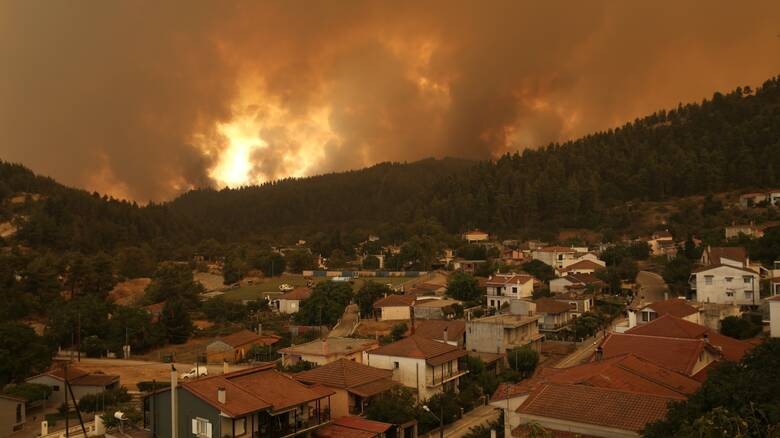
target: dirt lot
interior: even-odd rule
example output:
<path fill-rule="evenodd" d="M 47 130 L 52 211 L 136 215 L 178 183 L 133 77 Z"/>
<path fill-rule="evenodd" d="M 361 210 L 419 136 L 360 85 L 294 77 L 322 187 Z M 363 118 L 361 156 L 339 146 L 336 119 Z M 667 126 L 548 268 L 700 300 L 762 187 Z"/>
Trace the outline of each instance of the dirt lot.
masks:
<path fill-rule="evenodd" d="M 367 320 L 362 320 L 356 330 L 355 335 L 365 338 L 373 338 L 377 335 L 381 336 L 390 334 L 390 333 L 394 325 L 401 323 L 405 323 L 408 327 L 410 323 L 410 320 L 396 321 L 377 321 L 366 319 Z"/>
<path fill-rule="evenodd" d="M 109 299 L 117 304 L 126 306 L 134 304 L 139 299 L 143 296 L 146 288 L 151 282 L 150 278 L 135 278 L 117 284 L 112 291 L 109 292 Z"/>

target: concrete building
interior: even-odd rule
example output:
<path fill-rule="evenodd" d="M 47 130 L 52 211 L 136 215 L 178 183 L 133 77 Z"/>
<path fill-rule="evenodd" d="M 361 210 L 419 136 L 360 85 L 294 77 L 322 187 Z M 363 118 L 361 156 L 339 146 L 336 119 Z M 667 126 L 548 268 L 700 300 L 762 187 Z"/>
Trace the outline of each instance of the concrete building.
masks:
<path fill-rule="evenodd" d="M 398 341 L 368 352 L 367 362 L 369 366 L 393 371 L 393 380 L 405 386 L 413 389 L 416 393 L 418 400 L 426 400 L 436 394 L 450 390 L 458 391 L 459 378 L 468 372 L 460 370 L 458 364 L 458 359 L 466 355 L 466 351 L 460 348 L 442 342 L 438 342 L 421 336 L 412 335 Z"/>
<path fill-rule="evenodd" d="M 373 349 L 378 348 L 379 342 L 373 339 L 368 339 L 337 337 L 329 337 L 299 345 L 295 345 L 279 350 L 284 365 L 292 365 L 302 361 L 310 362 L 321 366 L 335 361 L 344 358 L 360 363 L 364 363 L 364 353 Z"/>
<path fill-rule="evenodd" d="M 638 325 L 652 321 L 661 316 L 668 314 L 688 321 L 697 324 L 702 324 L 699 308 L 687 303 L 684 299 L 675 298 L 656 302 L 637 307 L 628 307 L 628 328 L 632 328 Z"/>
<path fill-rule="evenodd" d="M 26 408 L 24 399 L 14 397 L 0 394 L 0 436 L 4 437 L 11 436 L 13 433 L 22 429 L 26 420 Z"/>
<path fill-rule="evenodd" d="M 745 305 L 757 305 L 760 300 L 759 294 L 760 282 L 759 274 L 751 269 L 729 264 L 717 264 L 703 267 L 692 271 L 690 282 L 691 289 L 696 295 L 696 300 L 700 302 L 708 302 L 724 304 Z"/>
<path fill-rule="evenodd" d="M 473 319 L 466 321 L 466 350 L 474 352 L 502 354 L 514 348 L 527 346 L 537 351 L 541 351 L 541 342 L 544 336 L 539 333 L 539 325 L 542 317 L 535 313 L 535 305 L 529 302 L 524 305 L 528 307 L 534 306 L 530 313 L 518 314 L 502 314 L 481 318 Z"/>
<path fill-rule="evenodd" d="M 365 408 L 373 398 L 392 388 L 398 384 L 392 380 L 393 371 L 368 366 L 345 359 L 340 359 L 334 362 L 294 375 L 294 379 L 308 385 L 322 385 L 335 393 L 331 397 L 331 415 L 335 419 L 350 415 L 362 415 Z"/>
<path fill-rule="evenodd" d="M 93 373 L 71 366 L 68 370 L 68 379 L 76 401 L 86 394 L 98 394 L 109 389 L 114 389 L 119 387 L 119 376 Z M 48 400 L 49 404 L 57 406 L 65 401 L 66 394 L 65 383 L 65 373 L 63 368 L 55 368 L 46 372 L 26 379 L 25 381 L 29 383 L 43 384 L 52 388 L 52 392 Z"/>
<path fill-rule="evenodd" d="M 274 307 L 281 313 L 286 314 L 293 314 L 298 312 L 302 302 L 310 297 L 313 289 L 306 287 L 297 287 L 292 290 L 280 296 L 275 300 L 273 302 Z"/>
<path fill-rule="evenodd" d="M 546 335 L 556 334 L 568 326 L 572 319 L 569 304 L 552 298 L 541 298 L 533 301 L 536 305 L 536 313 L 541 317 L 539 326 L 539 330 Z"/>
<path fill-rule="evenodd" d="M 505 274 L 496 274 L 488 279 L 485 284 L 487 295 L 487 306 L 492 308 L 501 309 L 504 304 L 508 304 L 513 300 L 524 298 L 530 298 L 533 293 L 533 287 L 534 279 L 531 275 Z"/>
<path fill-rule="evenodd" d="M 767 299 L 769 304 L 770 320 L 770 337 L 780 337 L 780 295 L 775 295 Z"/>
<path fill-rule="evenodd" d="M 531 253 L 533 259 L 541 261 L 555 268 L 564 268 L 569 262 L 573 261 L 578 257 L 577 253 L 578 253 L 577 249 L 571 247 L 557 246 L 548 246 L 533 250 Z M 583 253 L 587 252 L 587 248 L 584 248 Z"/>

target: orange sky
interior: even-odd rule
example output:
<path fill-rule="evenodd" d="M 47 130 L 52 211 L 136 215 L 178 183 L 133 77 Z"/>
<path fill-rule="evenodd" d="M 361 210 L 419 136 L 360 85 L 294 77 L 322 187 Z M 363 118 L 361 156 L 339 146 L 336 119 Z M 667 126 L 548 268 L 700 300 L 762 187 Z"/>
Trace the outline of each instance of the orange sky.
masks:
<path fill-rule="evenodd" d="M 780 1 L 714 2 L 599 1 L 589 2 L 557 1 L 251 1 L 214 2 L 197 0 L 174 3 L 109 2 L 84 4 L 12 1 L 0 3 L 0 158 L 21 163 L 68 184 L 142 201 L 164 200 L 192 187 L 235 185 L 356 168 L 379 162 L 450 156 L 485 159 L 507 152 L 567 139 L 615 126 L 658 109 L 700 99 L 743 85 L 755 86 L 780 72 Z"/>

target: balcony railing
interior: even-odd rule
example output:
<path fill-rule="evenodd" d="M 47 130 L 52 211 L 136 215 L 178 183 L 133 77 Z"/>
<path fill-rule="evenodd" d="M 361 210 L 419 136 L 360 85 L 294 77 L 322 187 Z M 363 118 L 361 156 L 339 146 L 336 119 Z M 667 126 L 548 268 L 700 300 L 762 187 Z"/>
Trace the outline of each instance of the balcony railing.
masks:
<path fill-rule="evenodd" d="M 442 385 L 442 384 L 460 377 L 468 373 L 468 370 L 460 370 L 456 371 L 446 372 L 442 375 L 434 375 L 432 379 L 426 379 L 426 387 L 434 387 Z"/>

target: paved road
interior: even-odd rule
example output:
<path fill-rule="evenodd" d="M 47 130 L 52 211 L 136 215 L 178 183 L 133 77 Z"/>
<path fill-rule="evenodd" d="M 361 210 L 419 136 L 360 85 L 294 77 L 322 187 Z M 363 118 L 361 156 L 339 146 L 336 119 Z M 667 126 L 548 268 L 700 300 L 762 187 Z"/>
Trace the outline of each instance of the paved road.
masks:
<path fill-rule="evenodd" d="M 603 330 L 598 332 L 595 336 L 557 363 L 553 368 L 564 368 L 578 365 L 585 362 L 594 354 L 597 347 L 601 342 L 604 337 L 605 332 Z M 607 333 L 611 332 L 615 330 L 615 326 L 620 324 L 626 318 L 616 318 L 612 323 Z"/>
<path fill-rule="evenodd" d="M 489 406 L 480 406 L 467 413 L 459 420 L 445 427 L 445 431 L 444 436 L 450 438 L 456 438 L 461 437 L 468 433 L 470 428 L 480 425 L 489 423 L 491 421 L 498 419 L 500 415 L 500 409 L 487 405 Z"/>
<path fill-rule="evenodd" d="M 355 304 L 351 304 L 346 307 L 343 315 L 338 324 L 332 329 L 328 335 L 328 337 L 346 337 L 351 335 L 354 330 L 358 317 L 358 306 Z"/>
<path fill-rule="evenodd" d="M 643 297 L 645 302 L 652 302 L 664 300 L 666 295 L 664 294 L 669 294 L 669 289 L 662 277 L 655 273 L 647 271 L 641 271 L 637 274 L 636 282 L 639 287 L 638 296 Z"/>

